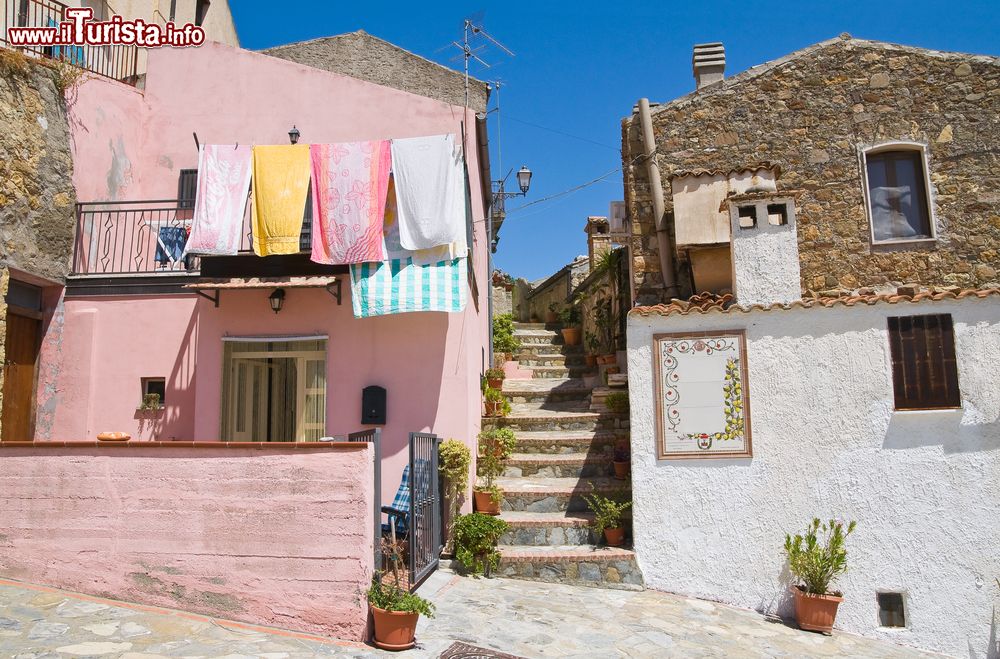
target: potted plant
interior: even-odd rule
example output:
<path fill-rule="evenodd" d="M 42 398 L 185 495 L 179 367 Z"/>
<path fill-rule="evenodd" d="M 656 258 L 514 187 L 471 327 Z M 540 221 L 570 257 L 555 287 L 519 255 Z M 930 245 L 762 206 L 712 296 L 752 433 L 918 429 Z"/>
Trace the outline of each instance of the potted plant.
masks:
<path fill-rule="evenodd" d="M 831 634 L 839 604 L 843 601 L 842 593 L 829 591 L 831 582 L 847 570 L 846 539 L 856 528 L 856 522 L 852 521 L 845 528 L 843 523 L 833 520 L 823 524 L 816 517 L 803 534 L 786 535 L 784 551 L 788 559 L 790 572 L 801 582 L 791 587 L 795 601 L 795 612 L 797 623 L 801 629 Z"/>
<path fill-rule="evenodd" d="M 612 392 L 607 395 L 605 399 L 605 406 L 612 412 L 618 414 L 629 414 L 629 397 L 627 392 Z"/>
<path fill-rule="evenodd" d="M 547 311 L 545 315 L 545 324 L 555 324 L 558 320 L 558 315 L 557 311 L 560 305 L 556 302 L 552 302 L 549 306 Z"/>
<path fill-rule="evenodd" d="M 482 482 L 476 485 L 473 492 L 476 510 L 489 515 L 498 515 L 502 498 L 501 490 L 495 485 L 495 479 L 502 475 L 507 460 L 514 451 L 516 444 L 514 432 L 508 428 L 493 428 L 481 431 L 478 437 L 477 475 L 482 478 Z"/>
<path fill-rule="evenodd" d="M 625 532 L 622 523 L 623 512 L 631 506 L 631 501 L 619 502 L 599 494 L 584 494 L 584 498 L 595 517 L 591 527 L 599 537 L 603 534 L 606 544 L 614 547 L 621 546 L 624 542 L 624 536 Z"/>
<path fill-rule="evenodd" d="M 484 393 L 486 409 L 486 417 L 506 416 L 510 411 L 510 404 L 499 389 L 487 386 Z"/>
<path fill-rule="evenodd" d="M 466 497 L 471 461 L 471 450 L 465 443 L 456 439 L 449 439 L 439 444 L 439 473 L 445 484 L 444 494 L 447 505 L 446 536 L 449 540 L 453 537 L 453 526 L 458 514 L 461 502 Z"/>
<path fill-rule="evenodd" d="M 460 516 L 455 524 L 455 556 L 465 569 L 474 574 L 482 574 L 489 578 L 499 563 L 500 555 L 496 548 L 499 539 L 508 530 L 508 524 L 497 517 L 476 512 Z"/>
<path fill-rule="evenodd" d="M 494 367 L 494 368 L 487 369 L 485 375 L 487 379 L 488 387 L 498 390 L 502 389 L 503 382 L 506 374 L 503 368 L 498 368 Z"/>
<path fill-rule="evenodd" d="M 593 333 L 588 331 L 585 336 L 586 354 L 585 353 L 586 366 L 593 368 L 597 363 L 597 354 L 599 350 L 599 338 Z"/>
<path fill-rule="evenodd" d="M 384 575 L 378 572 L 373 576 L 372 582 L 366 593 L 374 624 L 374 644 L 381 649 L 390 650 L 405 650 L 414 647 L 415 631 L 421 613 L 429 618 L 434 616 L 434 606 L 426 600 L 400 587 L 399 571 L 405 542 L 383 539 L 382 549 L 383 555 L 391 560 L 392 583 L 386 583 L 388 575 Z"/>
<path fill-rule="evenodd" d="M 623 440 L 616 442 L 613 452 L 613 459 L 614 477 L 618 480 L 627 480 L 630 469 L 630 448 L 627 441 Z"/>
<path fill-rule="evenodd" d="M 140 405 L 139 410 L 144 411 L 156 411 L 161 408 L 160 401 L 160 393 L 147 393 L 143 395 Z"/>
<path fill-rule="evenodd" d="M 564 307 L 559 313 L 559 321 L 563 326 L 561 330 L 565 345 L 578 345 L 581 340 L 581 330 L 579 326 L 580 320 L 580 312 L 579 307 L 575 304 L 571 304 Z"/>
<path fill-rule="evenodd" d="M 521 349 L 521 342 L 514 336 L 514 327 L 512 315 L 508 313 L 495 316 L 493 322 L 493 349 L 495 355 L 504 355 L 504 361 L 512 361 L 514 353 Z"/>

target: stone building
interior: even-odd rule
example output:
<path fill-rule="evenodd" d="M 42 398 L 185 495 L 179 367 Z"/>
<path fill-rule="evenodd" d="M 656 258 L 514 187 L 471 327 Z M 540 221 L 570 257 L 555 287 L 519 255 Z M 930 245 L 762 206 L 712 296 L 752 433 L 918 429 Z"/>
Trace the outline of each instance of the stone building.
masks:
<path fill-rule="evenodd" d="M 701 292 L 734 293 L 740 303 L 747 301 L 734 278 L 730 223 L 742 228 L 769 227 L 777 236 L 783 229 L 794 232 L 798 250 L 798 283 L 791 285 L 793 296 L 814 293 L 839 295 L 869 288 L 882 292 L 899 286 L 985 288 L 1000 282 L 1000 159 L 996 137 L 1000 132 L 1000 58 L 950 53 L 857 39 L 844 34 L 723 80 L 724 54 L 721 44 L 698 45 L 693 59 L 697 90 L 665 104 L 649 104 L 650 141 L 644 142 L 642 102 L 622 124 L 624 191 L 632 229 L 632 275 L 636 301 L 646 304 Z M 655 159 L 644 158 L 654 143 Z"/>

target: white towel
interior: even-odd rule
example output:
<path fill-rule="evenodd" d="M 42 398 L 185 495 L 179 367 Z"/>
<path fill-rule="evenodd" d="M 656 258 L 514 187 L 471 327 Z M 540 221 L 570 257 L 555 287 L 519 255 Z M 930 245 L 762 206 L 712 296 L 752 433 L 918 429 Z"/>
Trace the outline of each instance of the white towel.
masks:
<path fill-rule="evenodd" d="M 456 146 L 454 134 L 392 140 L 392 163 L 397 201 L 400 241 L 401 246 L 408 250 L 422 250 L 450 244 L 466 246 L 467 239 L 464 167 L 460 150 Z"/>

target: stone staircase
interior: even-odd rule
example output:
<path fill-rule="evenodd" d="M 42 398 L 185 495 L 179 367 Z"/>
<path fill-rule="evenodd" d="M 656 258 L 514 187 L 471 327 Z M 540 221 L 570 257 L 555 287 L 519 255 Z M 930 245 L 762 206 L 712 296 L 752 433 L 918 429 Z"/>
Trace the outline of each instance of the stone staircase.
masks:
<path fill-rule="evenodd" d="M 505 380 L 503 390 L 513 409 L 507 418 L 483 418 L 483 427 L 504 426 L 515 430 L 517 450 L 508 462 L 505 473 L 497 482 L 504 494 L 501 517 L 511 526 L 500 542 L 501 560 L 499 572 L 503 576 L 545 581 L 629 589 L 642 589 L 642 577 L 631 549 L 600 546 L 589 526 L 593 518 L 582 495 L 594 491 L 609 494 L 629 489 L 629 482 L 613 479 L 612 453 L 615 440 L 628 437 L 622 419 L 604 409 L 591 411 L 591 390 L 580 377 L 587 373 L 582 346 L 565 346 L 557 327 L 550 325 L 515 323 L 515 334 L 522 343 L 522 351 L 516 356 L 521 366 L 534 372 L 531 380 Z"/>

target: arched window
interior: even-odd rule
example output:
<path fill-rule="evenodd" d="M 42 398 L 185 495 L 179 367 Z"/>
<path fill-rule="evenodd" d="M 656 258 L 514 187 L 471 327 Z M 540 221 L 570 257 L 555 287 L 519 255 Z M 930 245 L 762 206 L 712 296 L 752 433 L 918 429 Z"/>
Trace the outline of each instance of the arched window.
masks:
<path fill-rule="evenodd" d="M 933 239 L 935 235 L 928 189 L 927 171 L 923 146 L 914 144 L 893 144 L 865 151 L 863 155 L 866 190 L 866 198 L 874 243 Z"/>

